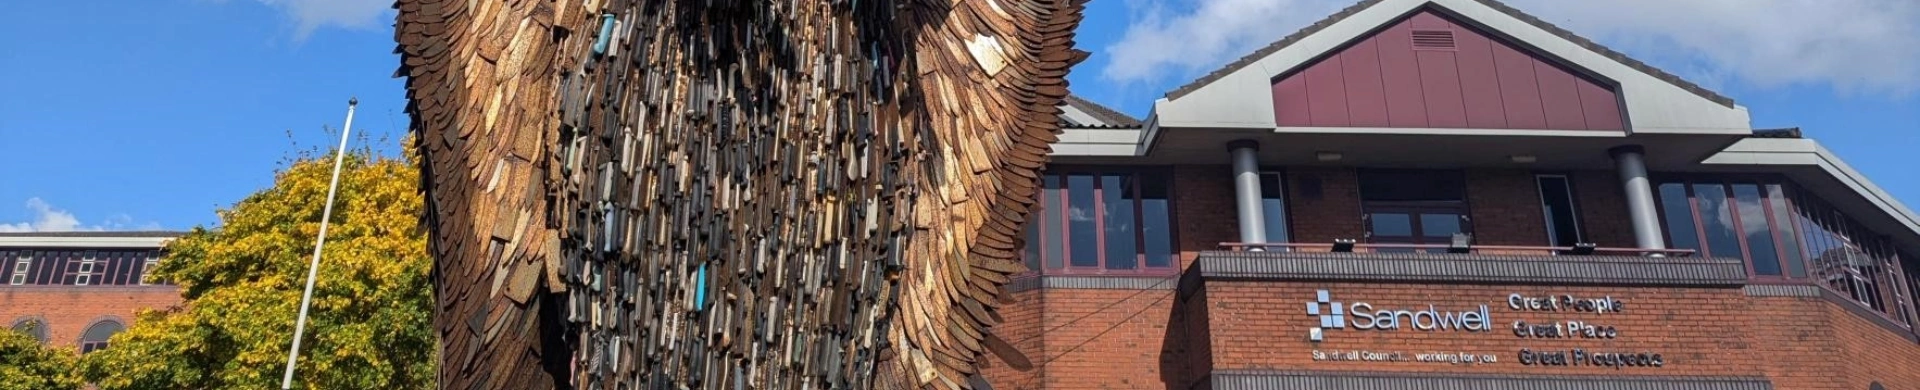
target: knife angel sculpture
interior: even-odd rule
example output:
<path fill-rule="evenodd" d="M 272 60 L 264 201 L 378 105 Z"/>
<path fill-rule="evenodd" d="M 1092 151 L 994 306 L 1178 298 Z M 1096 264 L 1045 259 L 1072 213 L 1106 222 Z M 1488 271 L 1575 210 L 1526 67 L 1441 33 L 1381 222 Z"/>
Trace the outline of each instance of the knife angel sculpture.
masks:
<path fill-rule="evenodd" d="M 977 362 L 997 358 L 1018 369 L 1031 363 L 991 332 L 1009 275 L 1023 271 L 1016 251 L 1050 144 L 1056 139 L 1067 70 L 1087 55 L 1071 46 L 1085 0 L 399 0 L 396 36 L 424 173 L 434 270 L 442 388 L 742 389 L 849 388 L 962 389 L 979 387 Z"/>

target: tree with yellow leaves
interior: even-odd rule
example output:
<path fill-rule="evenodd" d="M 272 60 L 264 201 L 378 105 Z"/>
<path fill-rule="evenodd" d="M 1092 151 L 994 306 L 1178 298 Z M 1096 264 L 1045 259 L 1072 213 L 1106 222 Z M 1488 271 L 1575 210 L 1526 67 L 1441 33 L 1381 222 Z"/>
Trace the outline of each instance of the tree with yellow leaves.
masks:
<path fill-rule="evenodd" d="M 72 350 L 57 348 L 47 348 L 34 336 L 11 329 L 0 329 L 0 390 L 29 390 L 78 388 L 81 384 L 79 377 L 72 373 L 76 358 Z"/>
<path fill-rule="evenodd" d="M 168 245 L 169 256 L 151 276 L 177 283 L 186 302 L 177 308 L 140 313 L 133 327 L 111 338 L 111 347 L 82 357 L 79 372 L 101 389 L 177 389 L 278 388 L 314 240 L 317 235 L 332 167 L 332 158 L 301 157 L 277 173 L 275 184 L 218 213 L 222 223 L 214 228 L 199 227 Z M 350 389 L 432 388 L 436 355 L 431 325 L 430 259 L 419 224 L 422 208 L 417 167 L 410 161 L 376 156 L 366 151 L 353 151 L 346 157 L 312 302 L 295 384 L 299 388 Z"/>

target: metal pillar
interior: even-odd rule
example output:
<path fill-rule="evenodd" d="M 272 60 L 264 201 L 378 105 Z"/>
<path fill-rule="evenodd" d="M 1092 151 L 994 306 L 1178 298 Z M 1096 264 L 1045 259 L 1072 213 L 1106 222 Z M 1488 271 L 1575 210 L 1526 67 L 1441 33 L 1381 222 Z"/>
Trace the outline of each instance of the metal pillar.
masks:
<path fill-rule="evenodd" d="M 1638 145 L 1615 147 L 1609 151 L 1615 161 L 1620 176 L 1637 245 L 1639 249 L 1666 249 L 1657 211 L 1653 191 L 1644 160 L 1644 148 Z"/>
<path fill-rule="evenodd" d="M 1262 204 L 1262 199 L 1257 152 L 1258 143 L 1250 140 L 1236 140 L 1228 144 L 1232 158 L 1238 221 L 1241 243 L 1258 244 L 1267 243 Z M 1251 250 L 1265 250 L 1261 247 L 1255 247 Z"/>

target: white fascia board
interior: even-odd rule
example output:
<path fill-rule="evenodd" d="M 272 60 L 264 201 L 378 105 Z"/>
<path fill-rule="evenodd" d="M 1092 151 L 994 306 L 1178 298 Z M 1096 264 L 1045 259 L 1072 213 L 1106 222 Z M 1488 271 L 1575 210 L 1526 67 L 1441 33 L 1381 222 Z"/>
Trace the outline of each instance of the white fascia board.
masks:
<path fill-rule="evenodd" d="M 1383 0 L 1263 58 L 1219 78 L 1174 100 L 1163 99 L 1154 105 L 1166 127 L 1275 128 L 1271 86 L 1271 79 L 1428 3 L 1438 4 L 1484 26 L 1540 49 L 1544 52 L 1619 83 L 1631 130 L 1636 133 L 1747 134 L 1751 132 L 1750 119 L 1746 108 L 1737 105 L 1729 108 L 1633 68 L 1473 0 Z"/>
<path fill-rule="evenodd" d="M 60 237 L 6 236 L 0 238 L 0 248 L 161 248 L 168 242 L 174 239 L 169 237 Z"/>
<path fill-rule="evenodd" d="M 1142 129 L 1136 128 L 1101 129 L 1067 128 L 1062 131 L 1058 142 L 1052 145 L 1052 155 L 1059 156 L 1137 156 L 1143 149 L 1140 144 Z"/>
<path fill-rule="evenodd" d="M 1703 165 L 1809 166 L 1816 167 L 1892 217 L 1912 233 L 1920 236 L 1920 219 L 1909 208 L 1848 165 L 1837 156 L 1811 139 L 1785 139 L 1749 138 L 1737 142 L 1703 161 Z"/>
<path fill-rule="evenodd" d="M 1625 138 L 1627 134 L 1615 131 L 1569 130 L 1534 129 L 1474 129 L 1452 128 L 1390 128 L 1368 127 L 1276 127 L 1274 132 L 1284 134 L 1346 134 L 1369 135 L 1433 135 L 1456 136 L 1546 136 L 1612 138 Z"/>

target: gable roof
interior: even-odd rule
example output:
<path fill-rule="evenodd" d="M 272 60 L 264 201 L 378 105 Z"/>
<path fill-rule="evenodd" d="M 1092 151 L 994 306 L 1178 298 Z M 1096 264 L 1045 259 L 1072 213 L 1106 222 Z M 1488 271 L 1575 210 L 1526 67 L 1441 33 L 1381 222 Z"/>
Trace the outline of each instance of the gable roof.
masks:
<path fill-rule="evenodd" d="M 1089 128 L 1133 128 L 1142 126 L 1142 122 L 1133 117 L 1075 95 L 1070 94 L 1062 100 L 1062 105 L 1065 106 L 1061 115 L 1062 127 Z M 1093 119 L 1090 123 L 1072 118 L 1068 110 L 1073 110 Z"/>
<path fill-rule="evenodd" d="M 1678 87 L 1700 97 L 1729 108 L 1734 107 L 1734 100 L 1644 63 L 1526 13 L 1495 0 L 1472 0 L 1594 52 L 1621 64 Z M 1218 79 L 1248 66 L 1301 40 L 1378 4 L 1384 0 L 1363 0 L 1329 16 L 1201 77 L 1166 94 L 1167 100 L 1177 99 Z M 1425 6 L 1440 7 L 1428 1 Z"/>

